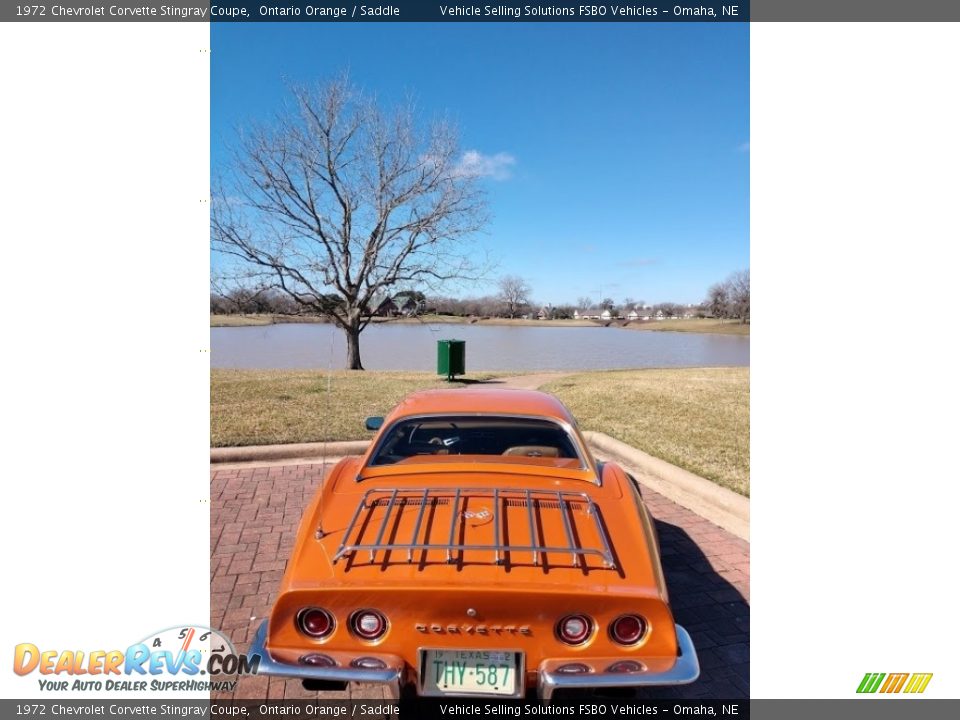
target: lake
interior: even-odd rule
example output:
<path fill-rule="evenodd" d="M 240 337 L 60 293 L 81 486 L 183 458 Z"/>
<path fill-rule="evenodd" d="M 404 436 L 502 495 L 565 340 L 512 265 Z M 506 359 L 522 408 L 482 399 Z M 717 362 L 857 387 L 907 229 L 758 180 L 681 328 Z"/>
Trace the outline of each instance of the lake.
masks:
<path fill-rule="evenodd" d="M 457 339 L 466 341 L 466 363 L 468 371 L 591 370 L 597 369 L 692 366 L 749 366 L 749 337 L 681 332 L 638 331 L 611 327 L 537 327 L 479 325 L 379 324 L 369 326 L 361 335 L 360 347 L 363 366 L 369 370 L 436 371 L 437 340 Z M 329 324 L 280 324 L 264 326 L 211 328 L 211 366 L 215 368 L 283 369 L 341 369 L 346 367 L 346 344 L 343 332 Z"/>

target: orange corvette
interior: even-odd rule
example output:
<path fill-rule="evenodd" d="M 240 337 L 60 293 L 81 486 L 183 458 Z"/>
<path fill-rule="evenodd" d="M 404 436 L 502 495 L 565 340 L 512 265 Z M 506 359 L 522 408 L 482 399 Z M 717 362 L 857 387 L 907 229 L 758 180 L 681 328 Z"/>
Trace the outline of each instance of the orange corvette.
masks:
<path fill-rule="evenodd" d="M 369 418 L 366 427 L 378 431 L 365 456 L 345 458 L 336 465 L 308 506 L 270 618 L 259 628 L 250 652 L 261 657 L 259 673 L 304 679 L 313 687 L 342 688 L 346 682 L 383 683 L 396 698 L 404 691 L 430 696 L 524 697 L 529 690 L 548 700 L 559 690 L 693 683 L 700 673 L 696 653 L 687 631 L 673 622 L 654 527 L 635 482 L 618 465 L 594 461 L 568 410 L 553 396 L 533 391 L 468 389 L 418 392 L 408 397 L 386 418 Z"/>

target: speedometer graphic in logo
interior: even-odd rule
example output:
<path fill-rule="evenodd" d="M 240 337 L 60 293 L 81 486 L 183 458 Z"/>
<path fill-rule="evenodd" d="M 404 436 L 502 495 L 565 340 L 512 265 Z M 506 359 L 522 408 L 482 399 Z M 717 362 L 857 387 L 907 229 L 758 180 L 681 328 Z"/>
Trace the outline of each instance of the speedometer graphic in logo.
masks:
<path fill-rule="evenodd" d="M 224 667 L 224 659 L 236 657 L 236 651 L 230 639 L 221 632 L 207 626 L 192 624 L 184 624 L 163 629 L 151 634 L 139 641 L 140 647 L 145 646 L 150 655 L 151 673 L 157 665 L 162 664 L 162 669 L 167 672 L 205 675 L 210 670 L 215 672 Z M 158 662 L 153 658 L 163 657 L 162 661 Z"/>

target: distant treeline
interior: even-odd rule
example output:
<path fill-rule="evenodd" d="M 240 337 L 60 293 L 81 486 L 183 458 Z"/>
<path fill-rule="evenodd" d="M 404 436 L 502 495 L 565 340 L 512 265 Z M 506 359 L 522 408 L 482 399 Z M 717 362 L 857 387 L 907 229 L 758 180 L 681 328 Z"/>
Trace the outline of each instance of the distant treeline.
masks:
<path fill-rule="evenodd" d="M 299 304 L 287 294 L 274 289 L 254 290 L 243 288 L 235 288 L 225 292 L 210 292 L 210 313 L 219 315 L 244 314 L 284 314 L 295 315 L 302 312 Z M 421 296 L 422 300 L 417 305 L 416 314 L 435 314 L 470 317 L 506 317 L 509 313 L 501 299 L 495 296 L 487 296 L 472 298 L 461 298 Z M 383 303 L 374 308 L 368 308 L 369 315 L 401 315 L 402 303 L 397 302 L 398 296 L 394 296 L 392 305 L 386 308 Z M 573 318 L 574 306 L 554 307 L 556 318 Z M 337 295 L 329 295 L 324 298 L 332 305 L 340 300 Z M 527 305 L 524 310 L 529 312 L 531 306 Z"/>
<path fill-rule="evenodd" d="M 441 315 L 461 317 L 542 317 L 546 319 L 572 319 L 591 309 L 589 306 L 567 305 L 540 305 L 524 304 L 512 312 L 497 296 L 486 296 L 471 298 L 427 297 L 415 312 L 403 312 L 398 309 L 403 306 L 396 302 L 388 309 L 373 308 L 369 314 L 383 316 L 399 316 L 417 314 Z M 212 292 L 210 296 L 210 313 L 218 315 L 253 314 L 296 315 L 304 313 L 297 302 L 284 293 L 274 290 L 255 292 L 244 290 L 233 290 L 223 294 Z M 708 317 L 707 309 L 702 306 L 690 306 L 673 303 L 661 303 L 647 308 L 652 316 L 658 312 L 663 317 Z M 610 310 L 614 317 L 625 316 L 634 308 L 611 303 L 593 305 L 604 310 Z M 337 302 L 336 295 L 326 298 L 331 304 Z"/>
<path fill-rule="evenodd" d="M 667 318 L 717 318 L 750 321 L 750 289 L 749 270 L 735 272 L 724 281 L 711 286 L 704 301 L 696 306 L 668 302 L 651 305 L 625 297 L 619 304 L 609 297 L 597 302 L 585 297 L 579 298 L 575 304 L 539 305 L 529 300 L 529 287 L 517 278 L 508 278 L 512 283 L 500 283 L 503 287 L 499 294 L 464 298 L 429 296 L 417 291 L 402 291 L 379 300 L 375 307 L 364 308 L 367 316 L 392 317 L 431 314 L 464 317 L 520 317 L 550 319 L 570 319 L 581 317 L 628 318 L 660 319 Z M 247 314 L 304 315 L 304 306 L 284 291 L 270 287 L 248 287 L 239 285 L 227 290 L 213 290 L 210 295 L 210 313 L 220 315 Z M 335 310 L 343 302 L 339 295 L 329 294 L 320 297 L 317 305 Z"/>

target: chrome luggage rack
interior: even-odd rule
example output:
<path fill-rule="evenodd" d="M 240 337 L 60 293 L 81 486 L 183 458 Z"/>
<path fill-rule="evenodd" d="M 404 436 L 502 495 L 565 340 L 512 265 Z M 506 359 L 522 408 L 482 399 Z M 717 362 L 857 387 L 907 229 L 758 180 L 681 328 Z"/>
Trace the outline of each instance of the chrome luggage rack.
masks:
<path fill-rule="evenodd" d="M 445 551 L 445 562 L 450 563 L 464 562 L 464 551 L 491 551 L 495 564 L 517 564 L 516 556 L 529 553 L 533 565 L 547 565 L 547 554 L 569 554 L 573 567 L 587 567 L 588 557 L 598 557 L 606 569 L 615 567 L 610 541 L 596 505 L 585 492 L 499 488 L 423 488 L 368 489 L 353 514 L 333 559 L 334 563 L 348 556 L 353 560 L 359 552 L 369 552 L 369 562 L 374 563 L 379 552 L 388 553 L 405 550 L 407 563 L 412 563 L 416 551 Z M 490 499 L 494 540 L 492 544 L 473 544 L 454 541 L 465 534 L 464 521 L 469 517 L 463 508 L 467 500 Z M 505 543 L 503 520 L 505 507 L 526 507 L 527 544 Z M 540 538 L 538 521 L 545 512 L 554 510 L 560 512 L 566 540 L 566 545 L 545 545 Z M 591 519 L 601 547 L 584 547 L 570 515 L 575 512 L 581 512 Z M 425 509 L 450 505 L 449 526 L 425 532 L 428 537 L 421 537 Z M 395 540 L 403 508 L 419 506 L 408 541 L 383 541 L 389 527 Z M 362 542 L 374 510 L 385 508 L 373 542 Z M 350 542 L 361 516 L 365 516 L 354 542 Z M 432 542 L 429 535 L 439 535 L 447 541 Z"/>

